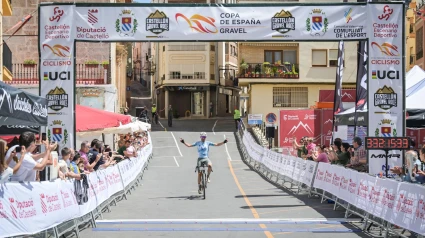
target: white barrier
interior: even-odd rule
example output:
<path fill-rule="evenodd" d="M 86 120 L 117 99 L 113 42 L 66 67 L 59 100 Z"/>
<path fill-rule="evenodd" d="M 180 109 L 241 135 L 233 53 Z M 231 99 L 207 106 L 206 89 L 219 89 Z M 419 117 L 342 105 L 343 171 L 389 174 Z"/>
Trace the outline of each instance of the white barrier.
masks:
<path fill-rule="evenodd" d="M 330 193 L 339 199 L 343 200 L 373 216 L 380 218 L 390 223 L 414 232 L 418 234 L 425 234 L 425 187 L 420 185 L 397 181 L 389 179 L 375 177 L 336 165 L 332 165 L 327 163 L 318 163 L 311 161 L 306 161 L 300 158 L 281 154 L 274 152 L 262 147 L 255 142 L 250 133 L 245 131 L 242 136 L 243 152 L 252 159 L 279 175 L 289 178 L 296 181 Z"/>
<path fill-rule="evenodd" d="M 15 183 L 15 182 L 0 184 L 0 237 L 6 237 L 38 233 L 57 226 L 64 222 L 81 217 L 91 212 L 118 192 L 123 191 L 140 174 L 152 152 L 152 145 L 150 144 L 138 152 L 138 157 L 123 161 L 112 167 L 102 170 L 97 171 L 88 175 L 88 188 L 87 192 L 88 198 L 85 203 L 79 205 L 75 196 L 74 181 L 67 181 L 57 180 L 53 182 L 29 182 Z"/>

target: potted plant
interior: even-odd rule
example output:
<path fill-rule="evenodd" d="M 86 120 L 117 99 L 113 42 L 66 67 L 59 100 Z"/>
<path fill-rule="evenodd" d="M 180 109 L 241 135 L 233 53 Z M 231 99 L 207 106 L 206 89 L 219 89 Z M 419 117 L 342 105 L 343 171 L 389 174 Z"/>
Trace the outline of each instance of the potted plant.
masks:
<path fill-rule="evenodd" d="M 263 62 L 263 70 L 264 74 L 268 77 L 270 77 L 271 71 L 270 67 L 270 63 L 268 62 Z"/>
<path fill-rule="evenodd" d="M 108 69 L 109 63 L 109 61 L 103 61 L 102 64 L 104 69 Z"/>
<path fill-rule="evenodd" d="M 260 77 L 261 68 L 260 64 L 257 64 L 255 67 L 255 71 L 256 77 Z"/>
<path fill-rule="evenodd" d="M 288 78 L 292 78 L 293 77 L 293 73 L 291 72 L 286 72 L 286 77 Z"/>
<path fill-rule="evenodd" d="M 243 58 L 241 62 L 240 68 L 243 69 L 245 76 L 245 77 L 249 77 L 248 76 L 246 69 L 248 69 L 249 66 L 244 60 Z"/>
<path fill-rule="evenodd" d="M 26 67 L 35 67 L 36 63 L 36 61 L 31 59 L 26 59 L 28 60 L 24 60 L 23 66 Z"/>
<path fill-rule="evenodd" d="M 99 62 L 95 60 L 90 60 L 85 62 L 85 66 L 88 67 L 95 68 L 99 66 Z"/>
<path fill-rule="evenodd" d="M 274 77 L 278 77 L 277 70 L 278 72 L 278 69 L 276 65 L 273 65 L 272 69 L 273 75 Z"/>
<path fill-rule="evenodd" d="M 284 71 L 280 69 L 281 70 L 278 70 L 279 77 L 284 78 L 285 76 L 285 72 Z"/>
<path fill-rule="evenodd" d="M 294 78 L 298 78 L 298 72 L 296 72 L 296 69 L 294 63 L 292 66 L 292 73 L 294 77 Z"/>
<path fill-rule="evenodd" d="M 272 72 L 272 69 L 270 67 L 266 67 L 268 68 L 265 68 L 265 73 L 267 77 L 270 77 Z"/>

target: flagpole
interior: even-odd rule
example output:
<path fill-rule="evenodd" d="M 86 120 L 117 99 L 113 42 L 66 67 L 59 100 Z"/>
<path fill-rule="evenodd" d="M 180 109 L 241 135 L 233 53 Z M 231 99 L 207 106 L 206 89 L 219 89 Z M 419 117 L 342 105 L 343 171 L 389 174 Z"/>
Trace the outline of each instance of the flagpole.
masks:
<path fill-rule="evenodd" d="M 333 142 L 334 138 L 334 134 L 336 130 L 335 123 L 336 116 L 335 115 L 340 112 L 342 112 L 342 102 L 341 98 L 342 86 L 342 74 L 344 62 L 344 42 L 340 41 L 338 45 L 338 62 L 337 69 L 335 86 L 334 93 L 334 101 L 333 116 L 332 129 L 333 127 L 332 133 L 332 137 L 331 139 Z"/>
<path fill-rule="evenodd" d="M 354 137 L 358 136 L 357 135 L 357 108 L 358 96 L 357 89 L 358 91 L 357 83 L 356 81 L 356 94 L 354 116 Z M 359 67 L 360 62 L 360 57 L 364 57 L 361 51 L 363 42 L 361 42 L 358 44 L 357 51 L 357 67 Z M 358 80 L 359 74 L 359 68 L 357 70 L 356 80 Z"/>

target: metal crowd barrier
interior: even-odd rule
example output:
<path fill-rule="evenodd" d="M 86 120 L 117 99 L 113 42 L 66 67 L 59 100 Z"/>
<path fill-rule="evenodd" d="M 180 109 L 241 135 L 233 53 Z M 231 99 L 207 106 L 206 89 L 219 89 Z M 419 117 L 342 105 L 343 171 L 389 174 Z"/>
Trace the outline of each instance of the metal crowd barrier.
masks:
<path fill-rule="evenodd" d="M 335 202 L 333 210 L 340 208 L 345 209 L 345 217 L 346 219 L 353 215 L 360 217 L 363 221 L 362 228 L 363 231 L 370 231 L 371 226 L 374 225 L 379 228 L 379 235 L 387 238 L 391 233 L 399 237 L 410 237 L 403 234 L 408 230 L 400 228 L 396 225 L 388 222 L 381 218 L 373 216 L 366 211 L 362 210 L 347 202 L 323 190 L 319 189 L 313 187 L 313 180 L 310 185 L 300 182 L 271 170 L 263 164 L 253 159 L 248 153 L 242 139 L 245 133 L 251 133 L 246 130 L 244 123 L 241 123 L 241 125 L 236 133 L 236 138 L 237 144 L 242 155 L 242 158 L 249 167 L 257 172 L 269 181 L 278 186 L 286 188 L 295 193 L 298 194 L 302 191 L 306 193 L 310 198 L 315 197 L 319 197 L 322 203 L 327 200 L 331 200 Z M 425 238 L 425 234 L 417 234 L 413 231 L 409 231 L 413 236 L 420 238 Z M 318 166 L 316 166 L 313 178 L 315 178 Z M 296 187 L 296 192 L 292 191 L 293 187 Z M 289 187 L 284 185 L 289 183 Z"/>
<path fill-rule="evenodd" d="M 143 167 L 135 179 L 126 186 L 123 186 L 124 188 L 110 197 L 92 211 L 85 215 L 62 223 L 52 228 L 43 231 L 39 233 L 33 234 L 28 234 L 23 236 L 13 236 L 19 238 L 28 237 L 28 235 L 32 237 L 42 238 L 53 237 L 57 238 L 62 237 L 67 237 L 74 233 L 77 238 L 81 237 L 80 236 L 80 231 L 84 229 L 88 226 L 95 228 L 96 226 L 96 219 L 98 218 L 103 219 L 103 213 L 107 212 L 111 212 L 111 206 L 116 206 L 118 202 L 124 199 L 127 200 L 127 195 L 136 189 L 139 185 L 143 177 L 145 170 L 148 170 L 148 165 L 153 155 L 152 152 L 148 157 Z M 121 169 L 119 169 L 120 177 L 123 182 L 122 176 Z"/>

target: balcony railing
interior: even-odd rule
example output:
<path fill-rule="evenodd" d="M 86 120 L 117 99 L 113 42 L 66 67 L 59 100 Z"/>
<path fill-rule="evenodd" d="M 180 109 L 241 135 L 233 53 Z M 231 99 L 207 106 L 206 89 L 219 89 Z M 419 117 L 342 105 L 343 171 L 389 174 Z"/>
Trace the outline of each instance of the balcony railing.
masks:
<path fill-rule="evenodd" d="M 252 63 L 247 63 L 248 67 L 247 69 L 242 69 L 238 70 L 242 73 L 239 78 L 294 78 L 299 79 L 299 69 L 298 64 L 274 64 Z"/>
<path fill-rule="evenodd" d="M 168 47 L 168 51 L 205 51 L 206 49 L 206 45 L 169 45 Z"/>
<path fill-rule="evenodd" d="M 416 60 L 420 60 L 419 59 L 423 58 L 423 50 L 421 50 L 417 52 L 416 56 Z"/>
<path fill-rule="evenodd" d="M 180 79 L 182 80 L 199 79 L 206 79 L 205 72 L 196 72 L 192 74 L 183 74 L 176 72 L 169 74 L 169 79 L 172 80 Z"/>
<path fill-rule="evenodd" d="M 412 54 L 410 56 L 410 65 L 414 65 L 416 62 L 416 55 Z"/>
<path fill-rule="evenodd" d="M 6 42 L 3 41 L 3 66 L 4 66 L 12 73 L 13 66 L 12 65 L 12 53 L 10 49 L 6 43 Z"/>
<path fill-rule="evenodd" d="M 109 75 L 109 67 L 105 67 L 101 65 L 93 65 L 89 66 L 85 64 L 76 64 L 76 83 L 80 85 L 100 85 L 105 84 Z M 13 77 L 12 81 L 8 81 L 5 83 L 12 84 L 21 84 L 32 85 L 39 84 L 39 77 L 44 78 L 43 72 L 40 76 L 39 73 L 39 68 L 38 64 L 13 64 Z"/>

